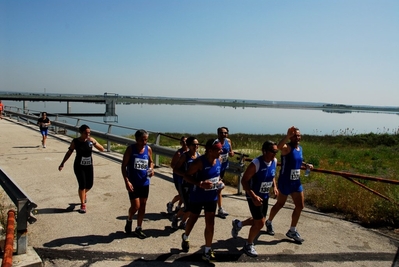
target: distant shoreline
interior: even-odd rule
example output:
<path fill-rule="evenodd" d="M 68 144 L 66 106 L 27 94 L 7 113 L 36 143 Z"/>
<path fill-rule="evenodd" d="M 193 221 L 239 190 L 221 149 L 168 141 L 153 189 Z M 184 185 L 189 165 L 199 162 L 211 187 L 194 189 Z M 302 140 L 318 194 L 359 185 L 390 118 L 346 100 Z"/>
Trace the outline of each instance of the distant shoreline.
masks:
<path fill-rule="evenodd" d="M 368 112 L 387 113 L 399 113 L 399 107 L 389 107 L 367 106 L 361 106 L 336 104 L 297 102 L 254 100 L 236 100 L 228 99 L 224 100 L 218 99 L 201 99 L 179 98 L 151 97 L 140 96 L 132 97 L 122 96 L 117 98 L 117 104 L 151 104 L 155 105 L 159 104 L 182 105 L 203 105 L 222 106 L 236 108 L 262 108 L 305 109 L 309 109 L 322 110 L 323 112 L 334 113 Z"/>
<path fill-rule="evenodd" d="M 162 104 L 173 105 L 207 105 L 227 107 L 238 108 L 271 108 L 294 109 L 307 109 L 320 110 L 329 113 L 349 113 L 354 112 L 377 113 L 382 113 L 399 114 L 399 107 L 389 106 L 377 106 L 353 105 L 309 102 L 281 101 L 259 100 L 225 99 L 197 98 L 188 98 L 140 96 L 129 96 L 110 93 L 104 93 L 104 95 L 63 94 L 45 93 L 12 92 L 0 91 L 0 99 L 14 101 L 55 101 L 94 102 L 103 102 L 107 99 L 113 99 L 118 104 L 141 104 L 158 105 Z"/>

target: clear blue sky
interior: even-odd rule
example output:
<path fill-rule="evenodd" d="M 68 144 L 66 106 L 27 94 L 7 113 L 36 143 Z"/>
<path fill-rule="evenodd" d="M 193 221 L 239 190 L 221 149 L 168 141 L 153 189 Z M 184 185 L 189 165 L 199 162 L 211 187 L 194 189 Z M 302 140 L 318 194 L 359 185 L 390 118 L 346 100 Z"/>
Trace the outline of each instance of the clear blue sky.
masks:
<path fill-rule="evenodd" d="M 303 1 L 231 0 L 112 0 L 56 0 L 0 0 L 0 91 L 44 92 L 45 87 L 47 93 L 77 93 L 100 94 L 107 92 L 127 95 L 270 100 L 323 102 L 362 105 L 399 106 L 399 0 L 307 0 Z"/>

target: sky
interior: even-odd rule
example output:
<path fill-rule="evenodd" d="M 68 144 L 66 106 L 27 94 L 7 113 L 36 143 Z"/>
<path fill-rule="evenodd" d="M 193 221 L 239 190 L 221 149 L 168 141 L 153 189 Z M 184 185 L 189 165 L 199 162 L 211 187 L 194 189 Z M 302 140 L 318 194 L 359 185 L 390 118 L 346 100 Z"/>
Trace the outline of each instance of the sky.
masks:
<path fill-rule="evenodd" d="M 200 0 L 56 0 L 0 0 L 0 91 L 92 94 L 115 93 L 120 95 L 234 99 L 315 102 L 358 105 L 399 106 L 399 1 L 395 0 L 255 0 Z"/>

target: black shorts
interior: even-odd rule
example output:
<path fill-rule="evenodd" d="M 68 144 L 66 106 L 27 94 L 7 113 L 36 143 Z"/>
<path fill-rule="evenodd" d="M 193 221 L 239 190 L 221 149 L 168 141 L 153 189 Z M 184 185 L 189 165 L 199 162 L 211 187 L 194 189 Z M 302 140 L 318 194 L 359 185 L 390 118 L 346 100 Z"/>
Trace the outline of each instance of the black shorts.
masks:
<path fill-rule="evenodd" d="M 134 186 L 134 188 L 133 192 L 128 192 L 129 196 L 130 201 L 131 200 L 139 198 L 148 198 L 149 194 L 149 185 L 147 186 Z"/>
<path fill-rule="evenodd" d="M 210 202 L 190 202 L 189 209 L 189 210 L 191 213 L 199 215 L 201 212 L 203 208 L 205 212 L 211 212 L 216 213 L 217 201 L 212 201 Z"/>
<path fill-rule="evenodd" d="M 265 199 L 263 199 L 263 204 L 260 206 L 255 206 L 251 198 L 247 198 L 248 205 L 252 216 L 254 220 L 260 220 L 266 217 L 268 209 L 268 204 L 269 198 Z"/>

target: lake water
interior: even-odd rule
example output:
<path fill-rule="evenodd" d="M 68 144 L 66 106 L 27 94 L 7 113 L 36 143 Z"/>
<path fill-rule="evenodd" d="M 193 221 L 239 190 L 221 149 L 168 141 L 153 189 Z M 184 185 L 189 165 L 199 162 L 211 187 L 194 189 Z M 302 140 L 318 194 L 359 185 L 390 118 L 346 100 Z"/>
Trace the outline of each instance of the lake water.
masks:
<path fill-rule="evenodd" d="M 129 105 L 117 105 L 118 122 L 111 124 L 156 132 L 177 132 L 194 134 L 201 133 L 216 133 L 216 129 L 221 126 L 228 126 L 230 133 L 271 134 L 280 134 L 285 133 L 289 126 L 295 125 L 300 129 L 302 134 L 323 135 L 374 133 L 399 133 L 399 115 L 390 113 L 368 113 L 362 112 L 340 113 L 328 113 L 320 110 L 302 109 L 260 108 L 238 108 L 202 105 L 176 105 L 162 104 L 158 105 L 140 104 L 131 104 Z M 64 102 L 59 103 L 51 102 L 27 102 L 28 109 L 32 111 L 46 111 L 50 113 L 65 113 L 68 105 Z M 71 103 L 71 112 L 88 113 L 105 113 L 105 104 L 79 103 Z M 82 124 L 86 123 L 93 129 L 107 132 L 107 127 L 91 122 L 85 122 L 85 120 L 103 122 L 103 117 L 82 117 Z M 112 133 L 120 135 L 131 134 L 135 131 L 113 127 Z M 22 102 L 12 101 L 3 101 L 4 105 L 22 108 Z M 67 122 L 72 123 L 70 119 L 62 118 Z"/>

